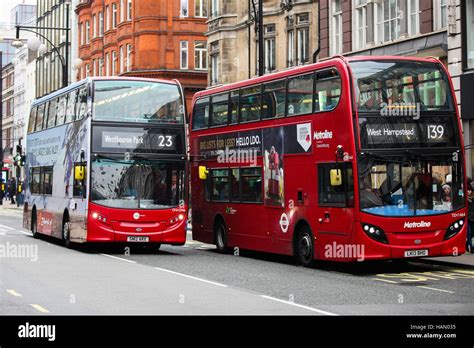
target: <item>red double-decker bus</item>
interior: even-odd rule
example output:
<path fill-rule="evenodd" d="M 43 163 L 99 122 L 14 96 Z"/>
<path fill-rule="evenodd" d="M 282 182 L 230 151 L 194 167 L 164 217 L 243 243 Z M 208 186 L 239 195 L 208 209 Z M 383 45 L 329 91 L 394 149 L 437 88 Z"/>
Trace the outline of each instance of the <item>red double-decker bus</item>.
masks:
<path fill-rule="evenodd" d="M 466 208 L 464 154 L 456 101 L 449 75 L 441 62 L 436 59 L 393 57 L 336 57 L 326 61 L 197 93 L 194 98 L 191 125 L 192 226 L 194 239 L 216 244 L 218 251 L 239 248 L 296 256 L 303 265 L 309 265 L 316 259 L 343 261 L 404 258 L 464 254 L 466 238 Z"/>

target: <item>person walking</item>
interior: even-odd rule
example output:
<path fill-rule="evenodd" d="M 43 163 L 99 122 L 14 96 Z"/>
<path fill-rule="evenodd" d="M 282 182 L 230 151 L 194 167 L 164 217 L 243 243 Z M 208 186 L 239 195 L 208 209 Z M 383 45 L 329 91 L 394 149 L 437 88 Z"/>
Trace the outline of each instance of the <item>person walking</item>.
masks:
<path fill-rule="evenodd" d="M 10 191 L 11 204 L 17 204 L 15 203 L 16 187 L 16 181 L 13 177 L 11 180 Z"/>

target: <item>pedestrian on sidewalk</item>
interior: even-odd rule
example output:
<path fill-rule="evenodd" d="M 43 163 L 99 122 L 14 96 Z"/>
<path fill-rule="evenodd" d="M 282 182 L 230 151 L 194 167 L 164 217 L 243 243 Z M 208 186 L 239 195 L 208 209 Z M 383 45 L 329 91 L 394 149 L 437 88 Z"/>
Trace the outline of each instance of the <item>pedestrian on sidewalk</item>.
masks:
<path fill-rule="evenodd" d="M 472 232 L 474 228 L 474 205 L 473 184 L 472 180 L 468 178 L 467 194 L 468 202 L 468 230 L 466 244 L 466 250 L 471 253 L 474 253 L 474 251 L 472 243 Z"/>
<path fill-rule="evenodd" d="M 15 203 L 16 185 L 16 181 L 13 177 L 11 180 L 10 191 L 11 204 L 17 204 Z"/>

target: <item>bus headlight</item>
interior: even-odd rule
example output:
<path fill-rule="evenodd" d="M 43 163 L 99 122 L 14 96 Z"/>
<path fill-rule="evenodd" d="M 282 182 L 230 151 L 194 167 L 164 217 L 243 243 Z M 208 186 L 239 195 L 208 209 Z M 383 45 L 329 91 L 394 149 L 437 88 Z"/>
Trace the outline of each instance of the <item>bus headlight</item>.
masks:
<path fill-rule="evenodd" d="M 446 231 L 444 238 L 444 240 L 447 240 L 453 237 L 460 232 L 465 223 L 463 219 L 461 219 L 451 224 Z"/>
<path fill-rule="evenodd" d="M 175 224 L 182 221 L 185 218 L 184 214 L 180 214 L 170 219 L 169 222 L 171 224 Z"/>
<path fill-rule="evenodd" d="M 108 219 L 107 217 L 96 212 L 93 212 L 91 215 L 94 220 L 97 220 L 103 223 L 108 224 Z"/>
<path fill-rule="evenodd" d="M 380 228 L 374 225 L 363 223 L 362 224 L 362 228 L 368 237 L 378 242 L 386 244 L 390 244 L 383 230 Z"/>

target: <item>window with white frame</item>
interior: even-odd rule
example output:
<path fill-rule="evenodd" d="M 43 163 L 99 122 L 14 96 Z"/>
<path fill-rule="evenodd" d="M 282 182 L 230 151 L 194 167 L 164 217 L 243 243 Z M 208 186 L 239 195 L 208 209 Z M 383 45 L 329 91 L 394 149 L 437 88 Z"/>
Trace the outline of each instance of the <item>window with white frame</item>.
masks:
<path fill-rule="evenodd" d="M 83 30 L 84 25 L 81 23 L 79 23 L 79 32 L 78 30 L 79 36 L 79 41 L 81 45 L 84 45 L 85 43 L 85 36 Z"/>
<path fill-rule="evenodd" d="M 275 41 L 276 29 L 275 24 L 264 25 L 264 44 L 265 54 L 264 58 L 265 70 L 266 73 L 276 70 L 276 64 L 275 62 L 276 58 L 275 45 Z"/>
<path fill-rule="evenodd" d="M 331 0 L 330 5 L 331 17 L 330 15 L 331 25 L 331 46 L 330 44 L 331 50 L 331 55 L 341 54 L 343 49 L 342 40 L 343 36 L 342 29 L 343 31 L 342 20 L 342 0 Z"/>
<path fill-rule="evenodd" d="M 112 53 L 112 76 L 116 76 L 117 74 L 117 53 L 118 52 L 114 51 Z"/>
<path fill-rule="evenodd" d="M 131 44 L 127 44 L 126 62 L 126 70 L 127 72 L 131 71 L 132 63 L 132 46 Z"/>
<path fill-rule="evenodd" d="M 374 3 L 377 8 L 377 28 L 376 33 L 377 35 L 376 42 L 380 43 L 387 42 L 398 39 L 400 36 L 400 25 L 401 17 L 399 0 L 383 0 L 378 3 Z"/>
<path fill-rule="evenodd" d="M 103 76 L 104 72 L 103 70 L 104 66 L 104 63 L 103 58 L 99 58 L 98 61 L 98 76 Z"/>
<path fill-rule="evenodd" d="M 101 38 L 104 34 L 104 14 L 103 12 L 99 12 L 99 35 Z"/>
<path fill-rule="evenodd" d="M 354 47 L 356 49 L 361 49 L 365 47 L 367 43 L 367 32 L 368 28 L 367 21 L 367 0 L 355 0 L 354 7 L 355 38 Z"/>
<path fill-rule="evenodd" d="M 92 60 L 93 76 L 97 76 L 97 60 L 95 59 Z"/>
<path fill-rule="evenodd" d="M 119 70 L 120 74 L 123 74 L 124 72 L 124 65 L 125 67 L 124 60 L 124 47 L 122 44 L 119 49 Z"/>
<path fill-rule="evenodd" d="M 411 35 L 416 35 L 420 33 L 419 14 L 420 14 L 419 5 L 419 0 L 407 0 L 408 22 L 408 34 Z"/>
<path fill-rule="evenodd" d="M 90 77 L 90 64 L 86 64 L 85 73 L 85 78 L 86 78 Z"/>
<path fill-rule="evenodd" d="M 214 42 L 210 44 L 210 48 L 211 66 L 210 77 L 211 85 L 217 84 L 219 81 L 219 62 L 220 60 L 218 47 L 218 42 Z"/>
<path fill-rule="evenodd" d="M 206 42 L 204 41 L 196 41 L 195 44 L 194 48 L 195 64 L 195 69 L 198 70 L 207 70 L 207 51 Z"/>
<path fill-rule="evenodd" d="M 92 18 L 93 32 L 93 38 L 96 38 L 98 33 L 97 28 L 97 16 L 95 13 Z"/>
<path fill-rule="evenodd" d="M 188 41 L 180 41 L 180 69 L 188 69 Z"/>
<path fill-rule="evenodd" d="M 434 0 L 434 24 L 435 30 L 445 29 L 448 25 L 448 0 Z"/>
<path fill-rule="evenodd" d="M 90 43 L 90 21 L 86 21 L 85 24 L 85 43 L 88 44 Z"/>
<path fill-rule="evenodd" d="M 118 4 L 114 3 L 112 5 L 112 28 L 116 28 L 117 26 L 117 5 Z"/>
<path fill-rule="evenodd" d="M 188 17 L 189 13 L 189 5 L 188 0 L 180 0 L 180 16 L 183 17 Z"/>
<path fill-rule="evenodd" d="M 125 0 L 120 0 L 120 22 L 124 22 L 125 21 L 126 7 L 125 3 L 126 4 Z"/>
<path fill-rule="evenodd" d="M 296 37 L 297 41 L 296 43 L 297 47 L 296 51 L 297 57 L 297 64 L 300 65 L 306 64 L 309 60 L 309 15 L 310 14 L 306 13 L 296 15 Z"/>
<path fill-rule="evenodd" d="M 219 15 L 220 13 L 219 0 L 211 0 L 211 17 L 215 17 Z"/>
<path fill-rule="evenodd" d="M 127 8 L 128 6 L 127 16 L 127 20 L 130 21 L 132 20 L 132 0 L 126 0 L 128 1 L 128 4 Z"/>
<path fill-rule="evenodd" d="M 207 18 L 208 14 L 207 13 L 208 4 L 208 0 L 195 0 L 195 17 L 206 18 Z"/>
<path fill-rule="evenodd" d="M 110 54 L 108 53 L 106 53 L 105 58 L 105 76 L 109 76 L 110 74 Z"/>
<path fill-rule="evenodd" d="M 287 32 L 287 67 L 291 67 L 295 65 L 295 40 L 294 29 L 289 29 Z"/>
<path fill-rule="evenodd" d="M 105 29 L 106 31 L 110 30 L 110 7 L 111 6 L 107 5 L 105 11 Z"/>

